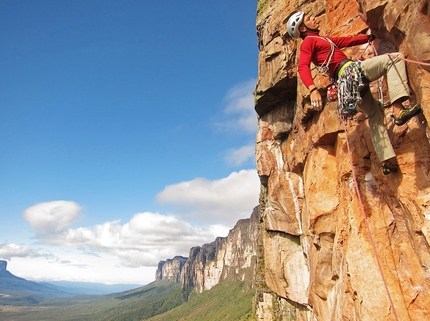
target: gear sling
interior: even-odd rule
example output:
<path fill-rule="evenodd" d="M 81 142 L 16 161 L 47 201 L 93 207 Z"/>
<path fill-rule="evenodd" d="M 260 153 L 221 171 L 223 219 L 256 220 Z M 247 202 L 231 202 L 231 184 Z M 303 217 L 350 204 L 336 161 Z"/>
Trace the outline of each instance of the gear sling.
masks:
<path fill-rule="evenodd" d="M 339 65 L 335 71 L 331 80 L 331 84 L 327 89 L 327 96 L 329 101 L 333 101 L 338 100 L 338 110 L 339 118 L 343 121 L 353 117 L 358 111 L 358 105 L 362 103 L 362 98 L 360 92 L 369 82 L 362 73 L 360 62 L 358 61 L 352 61 L 348 59 L 344 59 Z M 309 37 L 320 38 L 330 43 L 331 48 L 329 54 L 321 66 L 317 66 L 319 73 L 327 73 L 336 45 L 330 39 L 319 36 L 307 36 Z"/>

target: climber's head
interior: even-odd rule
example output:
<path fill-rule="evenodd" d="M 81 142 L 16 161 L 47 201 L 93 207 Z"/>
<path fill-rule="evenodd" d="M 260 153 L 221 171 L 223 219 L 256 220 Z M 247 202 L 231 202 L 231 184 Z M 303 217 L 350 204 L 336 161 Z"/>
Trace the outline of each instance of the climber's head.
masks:
<path fill-rule="evenodd" d="M 290 36 L 294 38 L 300 38 L 298 37 L 304 38 L 307 32 L 319 32 L 319 22 L 316 21 L 315 17 L 304 13 L 305 12 L 297 12 L 290 17 L 287 23 L 287 29 Z"/>

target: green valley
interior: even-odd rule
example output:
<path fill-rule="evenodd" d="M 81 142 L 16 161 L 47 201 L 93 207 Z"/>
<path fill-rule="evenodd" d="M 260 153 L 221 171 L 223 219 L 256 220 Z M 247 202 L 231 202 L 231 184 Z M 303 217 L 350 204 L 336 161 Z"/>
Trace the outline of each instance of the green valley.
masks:
<path fill-rule="evenodd" d="M 45 320 L 68 321 L 101 320 L 106 321 L 110 320 L 121 321 L 147 320 L 154 321 L 167 320 L 171 321 L 178 320 L 194 320 L 205 321 L 226 320 L 230 321 L 241 320 L 254 320 L 250 317 L 251 313 L 253 297 L 255 292 L 242 282 L 227 283 L 223 282 L 208 291 L 198 294 L 192 291 L 186 291 L 182 289 L 181 284 L 169 281 L 156 281 L 148 285 L 133 290 L 115 294 L 99 296 L 80 296 L 48 300 L 32 305 L 0 305 L 0 316 L 3 321 L 16 320 L 24 321 Z"/>

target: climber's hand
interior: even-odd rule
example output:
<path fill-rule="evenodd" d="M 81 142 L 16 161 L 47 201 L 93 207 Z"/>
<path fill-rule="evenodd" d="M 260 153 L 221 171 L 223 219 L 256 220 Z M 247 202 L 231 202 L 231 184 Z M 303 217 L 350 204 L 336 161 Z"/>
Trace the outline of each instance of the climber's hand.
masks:
<path fill-rule="evenodd" d="M 370 43 L 371 42 L 377 38 L 373 33 L 371 33 L 368 35 L 368 39 Z"/>
<path fill-rule="evenodd" d="M 322 99 L 321 95 L 318 90 L 313 90 L 315 91 L 312 91 L 310 96 L 311 104 L 311 105 L 315 107 L 320 108 L 322 107 Z"/>
<path fill-rule="evenodd" d="M 368 41 L 371 42 L 377 38 L 375 34 L 373 34 L 372 30 L 369 28 L 366 33 L 366 34 L 368 37 Z"/>

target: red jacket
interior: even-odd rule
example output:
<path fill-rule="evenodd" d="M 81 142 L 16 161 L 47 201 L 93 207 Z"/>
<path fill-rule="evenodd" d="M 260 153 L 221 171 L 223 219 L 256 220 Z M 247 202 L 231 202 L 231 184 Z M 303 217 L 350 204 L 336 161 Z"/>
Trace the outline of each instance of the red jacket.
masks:
<path fill-rule="evenodd" d="M 303 41 L 300 48 L 300 55 L 298 65 L 298 72 L 304 84 L 308 87 L 314 84 L 310 69 L 310 64 L 311 62 L 318 66 L 322 65 L 329 55 L 331 47 L 330 43 L 322 38 L 328 38 L 335 44 L 333 56 L 330 62 L 328 72 L 330 77 L 331 77 L 341 61 L 347 58 L 345 54 L 340 49 L 347 47 L 363 44 L 369 41 L 369 36 L 365 35 L 361 35 L 353 37 L 321 37 L 316 33 L 314 34 L 309 34 Z"/>

